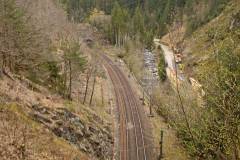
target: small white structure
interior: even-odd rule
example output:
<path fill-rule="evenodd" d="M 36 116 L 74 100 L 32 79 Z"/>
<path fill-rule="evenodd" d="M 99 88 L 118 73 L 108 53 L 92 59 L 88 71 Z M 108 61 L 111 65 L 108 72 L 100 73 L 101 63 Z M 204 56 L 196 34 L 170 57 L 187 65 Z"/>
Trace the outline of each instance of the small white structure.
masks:
<path fill-rule="evenodd" d="M 154 38 L 154 40 L 153 41 L 156 48 L 160 47 L 160 43 L 161 45 L 160 41 L 161 43 L 160 39 Z"/>
<path fill-rule="evenodd" d="M 194 78 L 190 77 L 189 79 L 193 88 L 193 90 L 194 90 L 200 93 L 200 96 L 204 96 L 205 94 L 204 90 L 202 89 L 202 85 L 196 80 Z"/>

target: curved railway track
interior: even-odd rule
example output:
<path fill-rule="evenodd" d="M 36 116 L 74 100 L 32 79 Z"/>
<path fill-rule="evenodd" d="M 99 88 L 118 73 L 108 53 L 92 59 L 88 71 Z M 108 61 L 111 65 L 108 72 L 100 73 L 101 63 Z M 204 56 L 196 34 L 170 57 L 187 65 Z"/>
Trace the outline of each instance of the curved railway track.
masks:
<path fill-rule="evenodd" d="M 102 55 L 104 61 L 104 65 L 111 79 L 116 97 L 116 103 L 119 113 L 119 160 L 151 160 L 153 156 L 151 149 L 151 141 L 149 137 L 150 133 L 148 124 L 146 116 L 129 83 L 127 79 L 121 70 L 106 56 Z"/>

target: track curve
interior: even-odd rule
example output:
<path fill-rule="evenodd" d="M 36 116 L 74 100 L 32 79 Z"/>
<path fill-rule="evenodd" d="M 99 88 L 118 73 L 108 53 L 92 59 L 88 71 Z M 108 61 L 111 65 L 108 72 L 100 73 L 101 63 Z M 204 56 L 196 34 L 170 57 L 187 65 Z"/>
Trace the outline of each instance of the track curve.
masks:
<path fill-rule="evenodd" d="M 101 55 L 106 69 L 111 79 L 113 85 L 116 98 L 116 103 L 119 113 L 119 160 L 152 160 L 154 156 L 152 155 L 153 153 L 152 149 L 153 147 L 151 136 L 151 133 L 149 125 L 148 120 L 141 105 L 133 91 L 130 84 L 128 80 L 121 70 L 112 62 L 112 60 L 105 55 Z"/>

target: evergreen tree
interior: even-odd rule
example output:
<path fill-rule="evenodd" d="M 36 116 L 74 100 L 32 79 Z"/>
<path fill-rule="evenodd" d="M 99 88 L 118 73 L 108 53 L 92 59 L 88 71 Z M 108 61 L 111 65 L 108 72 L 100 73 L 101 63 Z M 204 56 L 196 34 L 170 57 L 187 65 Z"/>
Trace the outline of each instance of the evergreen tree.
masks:
<path fill-rule="evenodd" d="M 137 7 L 135 10 L 135 12 L 133 18 L 133 31 L 134 35 L 139 35 L 139 36 L 144 33 L 144 20 L 142 12 L 140 8 L 141 7 Z"/>
<path fill-rule="evenodd" d="M 112 16 L 112 24 L 114 35 L 115 41 L 113 42 L 119 46 L 120 46 L 124 43 L 124 39 L 128 34 L 128 25 L 129 15 L 127 10 L 126 9 L 122 9 L 118 3 L 116 2 L 114 5 L 111 16 Z"/>

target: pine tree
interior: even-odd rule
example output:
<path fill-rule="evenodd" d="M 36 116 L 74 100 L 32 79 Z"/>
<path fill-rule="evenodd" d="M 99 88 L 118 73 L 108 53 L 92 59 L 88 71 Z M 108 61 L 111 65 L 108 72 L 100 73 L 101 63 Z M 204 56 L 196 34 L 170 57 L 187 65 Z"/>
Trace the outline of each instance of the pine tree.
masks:
<path fill-rule="evenodd" d="M 65 90 L 64 96 L 67 96 L 68 100 L 72 98 L 71 93 L 72 95 L 72 82 L 74 78 L 78 75 L 78 73 L 84 70 L 84 67 L 86 63 L 86 61 L 84 57 L 82 57 L 80 50 L 80 46 L 78 42 L 74 41 L 67 41 L 63 44 L 62 49 L 64 52 L 64 57 L 63 55 L 65 70 L 64 77 L 65 75 L 64 82 L 64 92 Z M 68 81 L 68 85 L 67 83 Z"/>
<path fill-rule="evenodd" d="M 144 21 L 142 12 L 140 8 L 141 7 L 137 7 L 135 10 L 135 12 L 133 18 L 133 31 L 134 35 L 138 35 L 139 36 L 143 34 L 144 32 Z"/>
<path fill-rule="evenodd" d="M 115 41 L 114 41 L 116 45 L 121 46 L 124 42 L 125 36 L 129 35 L 128 34 L 128 25 L 129 15 L 127 10 L 126 9 L 122 9 L 118 3 L 116 2 L 114 5 L 111 16 L 112 16 L 112 24 L 114 35 Z"/>

